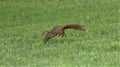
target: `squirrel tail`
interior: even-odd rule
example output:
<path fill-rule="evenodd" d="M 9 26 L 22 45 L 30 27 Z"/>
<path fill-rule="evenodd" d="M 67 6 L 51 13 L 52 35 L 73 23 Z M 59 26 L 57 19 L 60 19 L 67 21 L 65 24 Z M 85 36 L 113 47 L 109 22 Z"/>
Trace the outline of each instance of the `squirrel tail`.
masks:
<path fill-rule="evenodd" d="M 71 25 L 67 25 L 63 26 L 64 31 L 66 29 L 72 29 L 79 30 L 86 31 L 86 29 L 83 25 L 73 24 L 69 24 Z"/>

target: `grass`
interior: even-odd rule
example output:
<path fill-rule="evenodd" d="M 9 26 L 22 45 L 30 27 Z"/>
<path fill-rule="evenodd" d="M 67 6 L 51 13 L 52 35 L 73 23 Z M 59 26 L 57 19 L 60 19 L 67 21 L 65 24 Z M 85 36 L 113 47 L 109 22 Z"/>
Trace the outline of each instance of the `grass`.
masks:
<path fill-rule="evenodd" d="M 119 67 L 120 63 L 120 36 L 119 32 L 120 26 L 120 9 L 119 5 L 120 1 L 118 0 L 0 0 L 0 53 L 0 66 L 5 67 L 10 67 L 8 66 L 17 67 L 69 67 L 94 67 L 98 66 L 103 67 Z M 45 44 L 43 43 L 42 38 L 42 32 L 46 30 L 51 30 L 53 26 L 58 25 L 64 25 L 67 24 L 82 24 L 87 27 L 87 32 L 80 32 L 73 30 L 68 30 L 66 31 L 67 37 L 62 38 L 58 37 L 55 37 Z"/>

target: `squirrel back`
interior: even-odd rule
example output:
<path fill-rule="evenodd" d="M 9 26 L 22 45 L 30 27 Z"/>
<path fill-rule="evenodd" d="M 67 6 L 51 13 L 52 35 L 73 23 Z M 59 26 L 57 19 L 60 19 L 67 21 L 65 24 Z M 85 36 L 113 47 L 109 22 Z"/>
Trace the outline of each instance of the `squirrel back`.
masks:
<path fill-rule="evenodd" d="M 71 25 L 67 25 L 63 26 L 64 31 L 66 29 L 72 29 L 85 31 L 86 29 L 83 25 L 73 24 L 69 24 Z"/>

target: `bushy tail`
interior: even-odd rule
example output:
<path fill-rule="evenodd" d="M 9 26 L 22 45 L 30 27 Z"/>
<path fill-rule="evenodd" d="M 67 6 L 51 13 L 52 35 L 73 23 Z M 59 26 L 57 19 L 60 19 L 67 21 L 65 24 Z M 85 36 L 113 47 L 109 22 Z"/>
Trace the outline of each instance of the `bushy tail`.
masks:
<path fill-rule="evenodd" d="M 72 29 L 85 31 L 87 29 L 82 25 L 75 24 L 69 24 L 71 25 L 66 25 L 62 28 L 65 30 L 66 29 Z"/>

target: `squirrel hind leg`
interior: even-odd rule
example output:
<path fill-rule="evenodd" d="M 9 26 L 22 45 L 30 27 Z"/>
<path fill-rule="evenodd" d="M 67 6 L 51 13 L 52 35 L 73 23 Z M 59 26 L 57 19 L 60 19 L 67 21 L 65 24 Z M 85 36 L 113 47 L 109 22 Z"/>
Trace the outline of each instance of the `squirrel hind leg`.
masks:
<path fill-rule="evenodd" d="M 59 33 L 59 38 L 61 36 L 62 37 L 66 36 L 65 33 L 61 33 L 60 35 Z"/>

